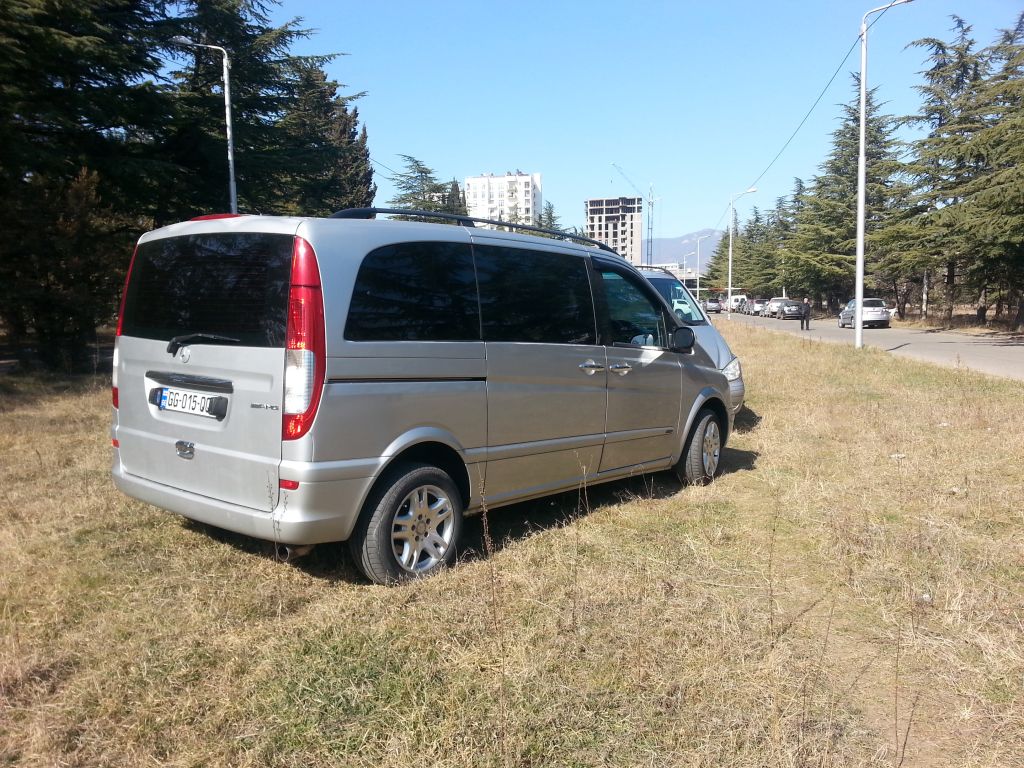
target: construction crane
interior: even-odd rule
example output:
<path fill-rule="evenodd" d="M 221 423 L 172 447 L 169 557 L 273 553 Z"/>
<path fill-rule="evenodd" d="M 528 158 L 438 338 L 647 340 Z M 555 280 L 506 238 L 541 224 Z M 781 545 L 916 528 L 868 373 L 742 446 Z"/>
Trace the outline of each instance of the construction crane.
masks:
<path fill-rule="evenodd" d="M 656 201 L 653 195 L 653 183 L 650 187 L 649 195 L 645 198 L 637 187 L 618 164 L 612 162 L 611 164 L 647 205 L 648 209 L 646 247 L 646 262 L 648 265 L 653 264 L 653 235 L 654 205 Z"/>

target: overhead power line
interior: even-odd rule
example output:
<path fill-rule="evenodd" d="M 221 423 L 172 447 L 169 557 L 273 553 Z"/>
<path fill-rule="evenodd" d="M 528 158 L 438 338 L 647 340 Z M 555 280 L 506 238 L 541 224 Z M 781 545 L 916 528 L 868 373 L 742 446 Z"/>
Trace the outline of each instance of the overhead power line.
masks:
<path fill-rule="evenodd" d="M 779 159 L 798 134 L 831 86 L 838 75 L 842 70 L 851 54 L 857 46 L 861 37 L 858 35 L 842 58 L 832 75 L 792 133 L 770 162 L 748 187 L 754 187 L 767 173 Z M 868 28 L 874 26 L 886 14 L 888 7 L 872 21 Z M 716 224 L 716 230 L 722 221 L 728 214 L 729 206 L 726 207 Z"/>

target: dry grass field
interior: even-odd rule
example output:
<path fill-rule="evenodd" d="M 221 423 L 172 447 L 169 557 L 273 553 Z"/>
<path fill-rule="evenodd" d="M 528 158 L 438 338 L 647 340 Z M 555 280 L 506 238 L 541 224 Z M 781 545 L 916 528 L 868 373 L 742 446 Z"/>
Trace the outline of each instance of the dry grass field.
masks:
<path fill-rule="evenodd" d="M 468 524 L 459 565 L 439 577 L 393 589 L 360 582 L 339 545 L 322 547 L 296 565 L 275 562 L 268 545 L 199 526 L 119 495 L 109 481 L 109 389 L 106 381 L 51 382 L 0 376 L 0 765 L 29 766 L 1024 766 L 1024 385 L 725 323 L 730 342 L 744 360 L 749 402 L 724 458 L 724 474 L 709 487 L 681 489 L 667 476 L 614 484 L 492 512 Z"/>

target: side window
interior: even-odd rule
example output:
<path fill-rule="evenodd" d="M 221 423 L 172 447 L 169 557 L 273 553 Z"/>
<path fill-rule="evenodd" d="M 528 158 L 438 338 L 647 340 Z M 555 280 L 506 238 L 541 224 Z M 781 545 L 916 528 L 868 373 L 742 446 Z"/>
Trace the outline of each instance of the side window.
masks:
<path fill-rule="evenodd" d="M 354 341 L 447 341 L 480 340 L 479 309 L 471 250 L 468 244 L 436 242 L 417 242 L 391 245 L 374 250 L 364 258 L 356 279 L 345 329 L 345 338 Z"/>
<path fill-rule="evenodd" d="M 568 254 L 497 246 L 474 246 L 479 285 L 483 335 L 484 341 L 498 341 L 567 344 L 596 344 L 595 316 L 586 259 Z"/>
<path fill-rule="evenodd" d="M 642 289 L 630 279 L 607 267 L 599 266 L 610 325 L 610 345 L 628 345 L 669 347 L 669 338 L 665 318 L 661 309 L 650 300 Z"/>

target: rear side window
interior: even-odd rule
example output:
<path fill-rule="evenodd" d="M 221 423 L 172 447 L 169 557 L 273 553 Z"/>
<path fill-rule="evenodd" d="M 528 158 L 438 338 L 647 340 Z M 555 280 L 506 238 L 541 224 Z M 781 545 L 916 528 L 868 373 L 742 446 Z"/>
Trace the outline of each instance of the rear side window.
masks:
<path fill-rule="evenodd" d="M 480 340 L 479 310 L 471 250 L 468 244 L 437 242 L 417 242 L 385 246 L 369 253 L 362 262 L 354 286 L 345 332 L 345 339 L 356 341 L 449 341 Z"/>
<path fill-rule="evenodd" d="M 590 345 L 596 343 L 595 317 L 586 259 L 568 254 L 495 246 L 475 246 L 475 250 L 484 341 L 495 341 Z"/>
<path fill-rule="evenodd" d="M 241 234 L 219 233 L 168 238 L 146 242 L 138 247 L 126 293 L 122 331 L 123 335 L 162 340 L 189 333 L 215 334 L 237 339 L 239 345 L 261 347 L 284 347 L 286 318 L 293 240 L 291 235 L 253 233 Z"/>

